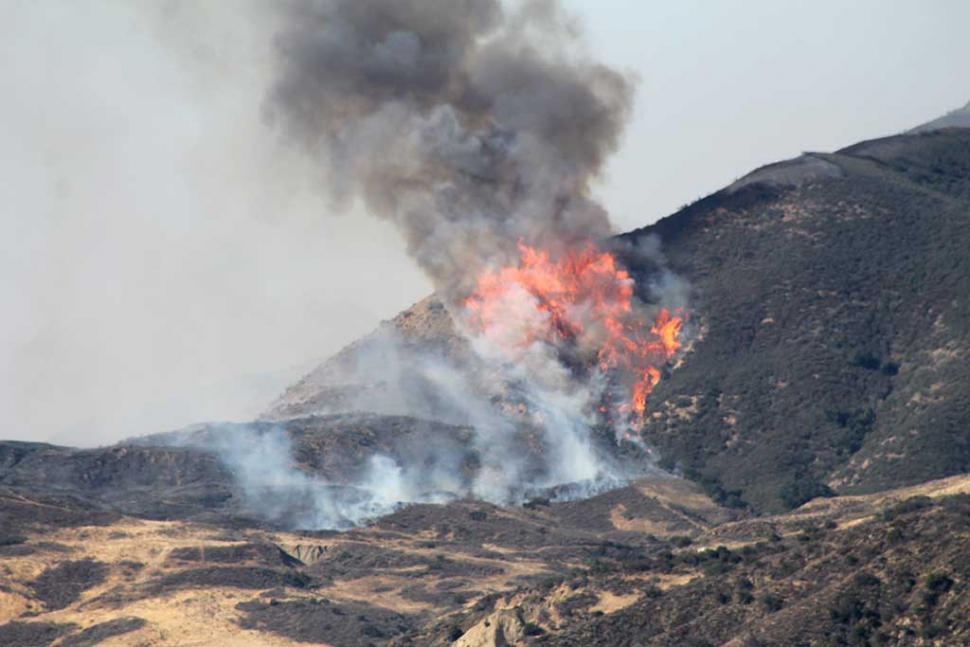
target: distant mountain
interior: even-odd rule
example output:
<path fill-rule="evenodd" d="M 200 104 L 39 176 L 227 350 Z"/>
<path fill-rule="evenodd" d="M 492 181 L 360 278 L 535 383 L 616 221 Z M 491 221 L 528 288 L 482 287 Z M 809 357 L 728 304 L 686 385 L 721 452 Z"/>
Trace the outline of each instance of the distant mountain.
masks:
<path fill-rule="evenodd" d="M 910 131 L 910 135 L 944 128 L 958 127 L 963 128 L 970 128 L 970 102 L 962 108 L 953 111 L 944 116 L 917 127 Z"/>
<path fill-rule="evenodd" d="M 649 401 L 646 439 L 660 450 L 664 465 L 702 483 L 721 503 L 777 512 L 832 493 L 865 493 L 970 471 L 970 254 L 970 130 L 950 129 L 870 141 L 831 154 L 815 153 L 758 169 L 736 183 L 655 224 L 621 237 L 629 242 L 654 233 L 660 237 L 670 267 L 693 284 L 692 317 L 701 334 L 677 368 L 669 372 Z M 445 310 L 432 299 L 420 303 L 329 361 L 288 390 L 266 414 L 277 419 L 372 406 L 394 408 L 391 383 L 398 368 L 428 350 L 453 355 L 465 352 Z M 626 262 L 637 275 L 643 269 L 632 255 Z M 381 361 L 382 349 L 395 348 L 391 361 Z"/>

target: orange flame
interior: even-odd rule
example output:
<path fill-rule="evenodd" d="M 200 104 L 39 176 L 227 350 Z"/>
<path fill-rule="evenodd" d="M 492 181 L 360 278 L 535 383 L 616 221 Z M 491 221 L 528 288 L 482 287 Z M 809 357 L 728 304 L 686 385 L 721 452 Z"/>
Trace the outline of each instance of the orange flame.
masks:
<path fill-rule="evenodd" d="M 520 264 L 485 272 L 465 302 L 472 326 L 478 331 L 498 340 L 512 358 L 534 343 L 543 342 L 562 348 L 562 342 L 568 341 L 585 363 L 594 364 L 626 391 L 617 410 L 641 422 L 648 396 L 661 380 L 661 369 L 680 348 L 684 316 L 682 312 L 662 309 L 648 329 L 634 307 L 634 282 L 627 271 L 619 266 L 614 255 L 600 250 L 591 244 L 580 250 L 569 251 L 554 259 L 548 251 L 534 248 L 519 242 Z M 598 409 L 609 417 L 610 407 L 603 403 Z"/>

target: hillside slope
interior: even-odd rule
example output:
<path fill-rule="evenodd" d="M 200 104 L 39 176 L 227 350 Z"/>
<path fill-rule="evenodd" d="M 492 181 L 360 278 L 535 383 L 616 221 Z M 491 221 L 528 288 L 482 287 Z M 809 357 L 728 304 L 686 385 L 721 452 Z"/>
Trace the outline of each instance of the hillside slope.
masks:
<path fill-rule="evenodd" d="M 691 483 L 664 476 L 578 502 L 555 504 L 539 500 L 528 507 L 504 509 L 478 501 L 405 507 L 365 528 L 346 531 L 286 532 L 250 524 L 146 520 L 92 508 L 74 498 L 0 487 L 0 646 L 13 647 L 104 645 L 288 645 L 301 643 L 348 647 L 384 646 L 390 639 L 499 594 L 562 575 L 591 561 L 654 547 L 668 536 L 696 536 L 738 516 L 717 507 Z"/>
<path fill-rule="evenodd" d="M 690 351 L 651 397 L 645 437 L 660 450 L 665 465 L 701 482 L 723 503 L 777 512 L 824 494 L 870 492 L 970 470 L 970 365 L 964 360 L 970 348 L 970 199 L 970 129 L 947 129 L 862 143 L 831 154 L 814 153 L 757 170 L 731 186 L 655 224 L 620 237 L 631 243 L 658 234 L 669 266 L 693 285 L 692 314 L 699 334 Z M 433 354 L 460 356 L 467 353 L 441 305 L 429 298 L 326 363 L 289 390 L 266 413 L 275 420 L 321 412 L 387 407 L 386 413 L 413 413 L 407 406 L 428 410 L 429 392 L 401 398 L 400 378 L 417 357 Z M 626 262 L 647 283 L 638 255 L 631 253 Z M 390 347 L 393 363 L 375 362 Z"/>
<path fill-rule="evenodd" d="M 694 283 L 696 317 L 705 333 L 683 365 L 661 384 L 650 403 L 653 419 L 646 437 L 659 448 L 669 467 L 678 466 L 728 499 L 740 498 L 764 510 L 781 510 L 832 490 L 844 493 L 870 492 L 970 470 L 970 366 L 964 359 L 970 347 L 970 197 L 970 130 L 956 129 L 866 142 L 832 154 L 817 154 L 765 169 L 628 238 L 657 233 L 662 238 L 670 266 Z"/>
<path fill-rule="evenodd" d="M 970 128 L 970 102 L 962 108 L 953 111 L 939 118 L 922 125 L 910 131 L 910 133 L 918 133 L 945 128 L 961 127 L 962 128 Z"/>
<path fill-rule="evenodd" d="M 471 354 L 466 340 L 460 336 L 449 314 L 437 299 L 429 297 L 381 325 L 377 330 L 353 343 L 323 363 L 290 387 L 273 402 L 261 418 L 269 420 L 285 420 L 301 416 L 364 411 L 394 415 L 416 414 L 451 420 L 447 407 L 435 395 L 434 386 L 415 378 L 415 368 L 429 357 L 447 357 L 454 363 L 468 363 Z"/>
<path fill-rule="evenodd" d="M 586 500 L 504 509 L 474 501 L 406 507 L 370 526 L 345 532 L 296 532 L 173 521 L 144 520 L 86 508 L 75 501 L 0 490 L 0 644 L 10 647 L 115 645 L 323 645 L 331 647 L 485 647 L 551 645 L 594 647 L 820 644 L 964 644 L 970 635 L 967 623 L 970 550 L 970 478 L 958 477 L 895 493 L 823 500 L 778 517 L 743 518 L 717 507 L 694 486 L 678 479 L 654 478 Z"/>

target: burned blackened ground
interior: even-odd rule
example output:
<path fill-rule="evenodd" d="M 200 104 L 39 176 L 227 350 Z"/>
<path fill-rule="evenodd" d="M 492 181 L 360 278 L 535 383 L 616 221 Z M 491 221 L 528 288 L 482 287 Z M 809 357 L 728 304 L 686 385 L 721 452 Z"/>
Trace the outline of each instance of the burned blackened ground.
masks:
<path fill-rule="evenodd" d="M 106 580 L 110 569 L 108 564 L 93 559 L 74 561 L 63 561 L 41 573 L 39 577 L 29 584 L 35 598 L 44 604 L 47 609 L 54 610 L 65 608 L 78 600 L 83 592 L 101 584 Z"/>
<path fill-rule="evenodd" d="M 316 599 L 285 601 L 271 600 L 265 601 L 259 600 L 240 604 L 237 608 L 245 614 L 239 624 L 244 628 L 274 633 L 289 637 L 301 642 L 314 643 L 324 640 L 334 647 L 368 647 L 406 633 L 419 623 L 422 618 L 398 613 L 361 602 L 356 603 L 336 604 L 324 598 Z"/>
<path fill-rule="evenodd" d="M 75 497 L 65 496 L 47 496 L 42 493 L 30 493 L 26 496 L 8 488 L 0 488 L 0 525 L 4 546 L 14 546 L 22 544 L 29 533 L 52 527 L 108 526 L 122 518 L 120 514 L 99 509 Z"/>
<path fill-rule="evenodd" d="M 154 448 L 125 445 L 101 449 L 81 450 L 37 444 L 25 447 L 17 443 L 0 443 L 0 456 L 6 455 L 5 466 L 0 475 L 0 485 L 14 492 L 23 492 L 50 497 L 67 497 L 102 511 L 112 510 L 149 518 L 182 518 L 213 513 L 233 505 L 232 477 L 215 456 L 177 447 Z M 74 512 L 51 512 L 71 516 Z"/>
<path fill-rule="evenodd" d="M 21 647 L 45 647 L 52 644 L 59 638 L 69 633 L 75 629 L 75 625 L 34 622 L 10 622 L 0 626 L 0 644 Z"/>
<path fill-rule="evenodd" d="M 191 519 L 223 524 L 258 525 L 267 521 L 248 503 L 237 472 L 224 459 L 222 446 L 210 441 L 216 436 L 229 442 L 242 433 L 257 437 L 264 434 L 284 439 L 290 444 L 294 469 L 333 485 L 333 496 L 355 496 L 353 491 L 340 488 L 366 470 L 370 457 L 380 454 L 407 460 L 427 448 L 463 455 L 467 480 L 477 466 L 469 429 L 411 418 L 360 414 L 297 419 L 281 424 L 262 423 L 203 426 L 190 431 L 146 437 L 111 447 L 83 450 L 40 444 L 0 442 L 0 485 L 12 494 L 22 493 L 56 499 L 67 499 L 92 509 L 92 514 L 110 519 L 110 511 L 151 519 Z M 17 543 L 12 524 L 0 530 L 0 544 Z M 75 515 L 75 506 L 61 511 L 50 511 L 50 515 Z M 280 526 L 291 525 L 292 521 L 285 518 L 277 520 Z M 12 503 L 7 513 L 17 514 Z"/>
<path fill-rule="evenodd" d="M 111 511 L 155 520 L 184 519 L 236 527 L 263 526 L 290 529 L 346 527 L 394 509 L 398 496 L 411 496 L 407 500 L 446 501 L 470 495 L 483 466 L 482 447 L 473 428 L 402 416 L 355 413 L 297 418 L 284 421 L 202 425 L 181 431 L 138 438 L 114 446 L 82 450 L 48 445 L 0 442 L 0 456 L 5 466 L 0 473 L 0 487 L 37 497 L 69 498 L 99 511 Z M 515 460 L 523 482 L 517 495 L 513 483 L 509 494 L 523 498 L 576 498 L 609 487 L 611 483 L 577 484 L 552 490 L 530 486 L 546 473 L 547 442 L 539 429 L 523 423 L 505 440 L 510 460 Z M 632 445 L 616 448 L 612 430 L 595 430 L 593 446 L 632 476 L 651 472 L 648 456 Z M 341 510 L 360 511 L 356 517 L 345 519 L 322 504 L 325 500 Z M 395 473 L 405 476 L 406 487 L 383 482 Z M 0 543 L 16 544 L 16 535 L 4 539 L 0 533 Z"/>
<path fill-rule="evenodd" d="M 202 563 L 207 564 L 236 564 L 242 562 L 250 562 L 268 567 L 292 567 L 303 564 L 300 560 L 272 543 L 245 543 L 225 546 L 209 546 L 189 547 L 174 549 L 168 553 L 168 561 L 174 564 Z"/>
<path fill-rule="evenodd" d="M 58 647 L 93 647 L 112 638 L 125 635 L 139 630 L 146 626 L 147 622 L 143 618 L 125 617 L 91 626 L 77 634 L 68 637 L 60 643 Z"/>

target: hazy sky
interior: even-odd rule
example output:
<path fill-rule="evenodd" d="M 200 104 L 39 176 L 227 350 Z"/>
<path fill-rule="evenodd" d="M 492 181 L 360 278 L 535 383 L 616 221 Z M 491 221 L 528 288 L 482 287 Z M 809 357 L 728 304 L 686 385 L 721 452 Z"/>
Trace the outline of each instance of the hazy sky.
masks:
<path fill-rule="evenodd" d="M 428 284 L 406 257 L 396 231 L 361 214 L 329 215 L 312 166 L 278 142 L 261 115 L 274 24 L 264 1 L 0 0 L 0 304 L 0 437 L 90 445 L 206 419 L 243 419 L 260 411 L 279 386 L 429 292 Z M 590 49 L 609 63 L 640 76 L 636 116 L 599 192 L 620 231 L 646 225 L 762 164 L 810 150 L 831 150 L 863 139 L 901 132 L 969 101 L 970 3 L 965 0 L 733 0 L 565 0 L 585 22 Z"/>

